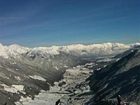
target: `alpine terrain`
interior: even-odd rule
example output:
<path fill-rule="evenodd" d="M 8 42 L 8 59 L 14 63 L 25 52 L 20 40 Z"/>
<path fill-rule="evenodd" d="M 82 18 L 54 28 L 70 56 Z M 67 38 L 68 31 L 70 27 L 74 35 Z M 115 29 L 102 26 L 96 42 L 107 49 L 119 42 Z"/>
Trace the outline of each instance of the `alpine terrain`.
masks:
<path fill-rule="evenodd" d="M 29 48 L 21 46 L 16 44 L 7 46 L 0 44 L 0 105 L 118 105 L 117 97 L 120 95 L 124 101 L 131 105 L 140 105 L 140 48 L 140 44 L 138 43 L 131 45 L 127 45 L 119 43 L 105 43 L 101 44 L 96 44 L 86 45 L 78 44 L 63 46 L 41 47 Z"/>

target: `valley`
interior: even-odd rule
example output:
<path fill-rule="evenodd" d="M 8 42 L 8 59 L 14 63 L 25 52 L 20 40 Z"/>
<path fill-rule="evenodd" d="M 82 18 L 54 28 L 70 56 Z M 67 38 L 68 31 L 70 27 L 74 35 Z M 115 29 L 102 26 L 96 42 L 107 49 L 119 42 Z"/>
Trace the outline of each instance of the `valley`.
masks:
<path fill-rule="evenodd" d="M 114 92 L 118 92 L 118 87 L 114 83 L 113 87 L 116 91 L 107 88 L 106 92 L 112 91 L 110 95 L 105 98 L 104 94 L 104 90 L 108 85 L 117 75 L 114 75 L 115 71 L 120 70 L 119 73 L 123 73 L 123 70 L 128 70 L 132 66 L 134 67 L 138 65 L 139 57 L 134 57 L 133 61 L 134 63 L 129 62 L 129 64 L 125 67 L 126 64 L 129 60 L 128 56 L 132 54 L 132 58 L 134 52 L 137 51 L 139 52 L 139 48 L 137 44 L 133 45 L 125 45 L 116 43 L 103 43 L 105 44 L 85 45 L 76 45 L 48 47 L 40 48 L 28 48 L 17 45 L 5 46 L 1 46 L 3 52 L 0 53 L 0 88 L 1 86 L 0 93 L 0 104 L 3 105 L 57 105 L 57 102 L 63 105 L 96 105 L 96 103 L 104 101 L 104 99 L 110 99 L 108 100 L 116 99 L 118 93 L 115 94 Z M 118 80 L 118 84 L 123 81 L 123 77 L 121 81 Z M 124 97 L 128 97 L 122 93 L 121 95 Z M 124 68 L 120 69 L 120 64 Z M 138 81 L 135 85 L 139 85 Z M 77 50 L 77 46 L 79 47 Z"/>

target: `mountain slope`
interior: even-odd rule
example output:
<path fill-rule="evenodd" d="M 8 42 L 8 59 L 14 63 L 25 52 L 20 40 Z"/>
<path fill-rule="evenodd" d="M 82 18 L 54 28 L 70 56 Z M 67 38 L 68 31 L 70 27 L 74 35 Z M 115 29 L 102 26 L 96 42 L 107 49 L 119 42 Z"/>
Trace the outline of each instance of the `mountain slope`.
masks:
<path fill-rule="evenodd" d="M 50 87 L 54 85 L 54 82 L 59 81 L 63 78 L 63 75 L 68 68 L 76 66 L 81 64 L 85 64 L 89 62 L 90 61 L 94 61 L 99 57 L 107 57 L 114 56 L 130 48 L 132 46 L 116 43 L 104 43 L 104 44 L 82 45 L 81 44 L 75 45 L 62 46 L 44 47 L 29 48 L 16 45 L 4 46 L 0 44 L 0 93 L 0 105 L 2 105 L 6 103 L 9 105 L 15 105 L 15 102 L 20 100 L 22 97 L 34 99 L 35 95 L 39 94 L 42 90 L 47 91 Z"/>
<path fill-rule="evenodd" d="M 130 102 L 134 102 L 140 105 L 140 48 L 139 47 L 132 49 L 122 54 L 122 58 L 114 63 L 109 65 L 105 68 L 101 69 L 101 70 L 96 72 L 89 78 L 90 82 L 90 87 L 94 94 L 94 97 L 88 102 L 91 103 L 94 105 L 98 105 L 99 103 L 102 105 L 109 105 L 107 104 L 102 104 L 100 103 L 106 100 L 106 101 L 112 99 L 112 100 L 116 98 L 118 96 L 116 95 L 121 95 L 125 101 Z M 116 104 L 111 104 L 114 105 Z"/>

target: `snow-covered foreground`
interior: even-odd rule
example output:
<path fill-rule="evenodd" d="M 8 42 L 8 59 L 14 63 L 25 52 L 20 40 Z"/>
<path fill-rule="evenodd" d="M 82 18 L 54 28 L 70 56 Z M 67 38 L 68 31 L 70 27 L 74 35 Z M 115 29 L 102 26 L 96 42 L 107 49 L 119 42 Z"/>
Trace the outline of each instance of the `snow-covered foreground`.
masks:
<path fill-rule="evenodd" d="M 59 82 L 57 82 L 56 81 L 55 86 L 51 87 L 49 91 L 44 91 L 42 90 L 39 94 L 35 96 L 34 100 L 33 100 L 29 97 L 23 98 L 25 97 L 21 97 L 20 101 L 19 102 L 15 102 L 16 104 L 17 105 L 55 105 L 56 101 L 61 98 L 67 96 L 67 94 L 71 94 L 69 92 L 65 91 L 67 88 L 73 87 L 77 84 L 79 84 L 79 83 L 84 81 L 89 75 L 90 70 L 86 68 L 85 68 L 82 66 L 76 66 L 78 67 L 74 67 L 70 69 L 67 69 L 64 75 L 64 79 Z M 64 82 L 66 83 L 61 86 L 59 86 L 61 82 L 62 83 Z M 75 91 L 75 93 L 76 93 L 81 91 Z"/>
<path fill-rule="evenodd" d="M 60 87 L 56 84 L 55 86 L 51 87 L 49 91 L 40 90 L 42 91 L 37 95 L 35 97 L 33 101 L 31 97 L 25 97 L 27 98 L 21 97 L 21 98 L 18 103 L 17 101 L 16 104 L 17 105 L 55 105 L 55 102 L 60 98 L 65 95 L 63 94 L 58 94 L 59 90 L 60 92 Z"/>
<path fill-rule="evenodd" d="M 22 97 L 19 102 L 16 102 L 16 105 L 55 105 L 55 102 L 64 95 L 60 94 L 51 93 L 51 90 L 47 92 L 45 91 L 40 91 L 42 92 L 38 95 L 34 97 L 36 98 L 33 100 L 29 97 L 25 98 Z M 54 88 L 51 89 L 57 91 L 59 91 L 54 89 Z"/>

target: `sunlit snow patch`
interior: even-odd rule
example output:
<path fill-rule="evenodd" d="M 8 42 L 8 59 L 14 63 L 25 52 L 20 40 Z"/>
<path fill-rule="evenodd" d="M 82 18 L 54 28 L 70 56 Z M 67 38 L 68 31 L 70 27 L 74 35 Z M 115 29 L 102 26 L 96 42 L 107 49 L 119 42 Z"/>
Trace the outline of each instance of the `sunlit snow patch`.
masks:
<path fill-rule="evenodd" d="M 35 76 L 30 76 L 30 78 L 43 81 L 45 81 L 47 80 L 42 77 L 37 75 L 33 75 Z"/>
<path fill-rule="evenodd" d="M 15 85 L 9 86 L 5 84 L 0 84 L 2 87 L 3 85 L 4 90 L 8 92 L 15 93 L 22 92 L 23 94 L 24 86 L 22 85 Z"/>

